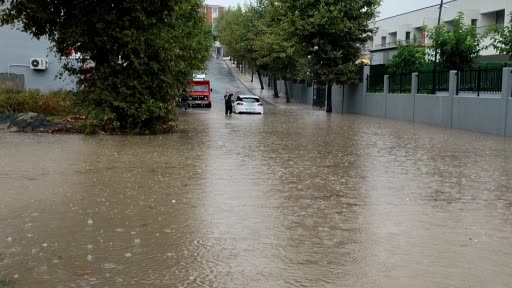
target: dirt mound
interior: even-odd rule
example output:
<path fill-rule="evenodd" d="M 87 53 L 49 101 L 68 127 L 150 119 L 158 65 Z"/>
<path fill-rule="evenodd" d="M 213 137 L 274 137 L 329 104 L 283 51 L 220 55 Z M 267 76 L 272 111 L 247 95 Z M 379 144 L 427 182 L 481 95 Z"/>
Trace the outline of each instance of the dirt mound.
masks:
<path fill-rule="evenodd" d="M 7 130 L 10 132 L 18 132 L 41 133 L 60 133 L 73 132 L 74 128 L 72 125 L 49 121 L 44 115 L 35 113 L 7 113 L 3 114 L 0 114 L 0 130 Z"/>

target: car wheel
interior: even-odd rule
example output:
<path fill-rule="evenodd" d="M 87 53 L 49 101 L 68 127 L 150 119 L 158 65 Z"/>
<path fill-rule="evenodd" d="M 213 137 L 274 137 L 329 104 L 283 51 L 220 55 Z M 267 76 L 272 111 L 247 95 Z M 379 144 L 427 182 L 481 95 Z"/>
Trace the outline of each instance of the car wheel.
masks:
<path fill-rule="evenodd" d="M 212 104 L 210 101 L 207 105 L 206 103 L 206 108 L 212 108 Z"/>

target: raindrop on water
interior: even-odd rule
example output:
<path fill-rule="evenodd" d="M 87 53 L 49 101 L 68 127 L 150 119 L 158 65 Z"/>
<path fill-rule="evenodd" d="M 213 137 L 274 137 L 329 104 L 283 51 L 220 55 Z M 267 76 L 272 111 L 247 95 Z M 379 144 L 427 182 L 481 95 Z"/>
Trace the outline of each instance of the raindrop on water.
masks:
<path fill-rule="evenodd" d="M 92 261 L 93 260 L 93 256 L 89 255 L 88 254 L 87 259 L 88 261 Z"/>
<path fill-rule="evenodd" d="M 93 220 L 91 219 L 89 219 L 88 222 L 89 225 L 92 225 L 93 224 Z"/>
<path fill-rule="evenodd" d="M 135 239 L 134 241 L 135 245 L 139 245 L 141 242 L 141 240 L 139 239 Z"/>
<path fill-rule="evenodd" d="M 12 237 L 8 237 L 7 240 L 8 242 L 12 242 L 13 241 Z"/>
<path fill-rule="evenodd" d="M 124 256 L 126 257 L 130 257 L 133 255 L 130 253 L 125 253 Z"/>

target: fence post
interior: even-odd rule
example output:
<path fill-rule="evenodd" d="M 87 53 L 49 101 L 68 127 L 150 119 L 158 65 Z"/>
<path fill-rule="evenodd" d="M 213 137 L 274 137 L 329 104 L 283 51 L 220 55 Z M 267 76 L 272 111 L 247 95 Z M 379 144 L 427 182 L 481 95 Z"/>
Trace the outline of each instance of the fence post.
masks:
<path fill-rule="evenodd" d="M 457 92 L 457 88 L 458 74 L 459 72 L 453 70 L 449 72 L 449 87 L 450 107 L 450 128 L 453 128 L 453 124 L 454 104 L 454 98 Z"/>
<path fill-rule="evenodd" d="M 385 98 L 384 99 L 385 103 L 384 108 L 385 108 L 384 113 L 384 118 L 387 118 L 387 97 L 390 92 L 390 77 L 389 75 L 385 75 L 384 78 L 384 94 Z"/>
<path fill-rule="evenodd" d="M 508 107 L 508 102 L 510 98 L 511 96 L 512 98 L 512 68 L 508 67 L 510 68 L 503 68 L 502 85 L 502 98 L 504 103 L 505 109 L 505 115 L 504 136 L 512 136 L 512 132 L 510 133 L 506 133 L 509 128 L 507 124 L 508 122 L 508 114 L 510 113 Z"/>
<path fill-rule="evenodd" d="M 413 98 L 412 113 L 412 120 L 414 123 L 415 119 L 415 105 L 416 95 L 419 91 L 418 92 L 419 82 L 419 73 L 417 72 L 412 74 L 411 93 Z"/>

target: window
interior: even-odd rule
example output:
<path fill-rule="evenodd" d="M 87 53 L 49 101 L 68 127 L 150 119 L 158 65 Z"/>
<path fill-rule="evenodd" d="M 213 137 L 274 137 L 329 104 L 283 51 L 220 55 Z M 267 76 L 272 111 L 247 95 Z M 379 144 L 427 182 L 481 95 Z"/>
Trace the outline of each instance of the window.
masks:
<path fill-rule="evenodd" d="M 387 37 L 386 36 L 382 36 L 381 38 L 381 42 L 382 46 L 385 46 L 387 39 Z"/>
<path fill-rule="evenodd" d="M 411 39 L 411 32 L 407 31 L 405 37 L 405 39 L 408 43 Z"/>
<path fill-rule="evenodd" d="M 261 101 L 257 98 L 242 98 L 242 102 L 247 103 L 258 103 Z"/>
<path fill-rule="evenodd" d="M 499 10 L 501 11 L 496 11 L 496 23 L 494 24 L 499 25 L 504 25 L 505 23 L 505 10 Z"/>
<path fill-rule="evenodd" d="M 477 27 L 478 19 L 471 19 L 471 25 L 475 27 Z"/>
<path fill-rule="evenodd" d="M 208 92 L 209 90 L 208 91 L 208 86 L 188 86 L 188 89 L 186 89 L 190 92 Z"/>

